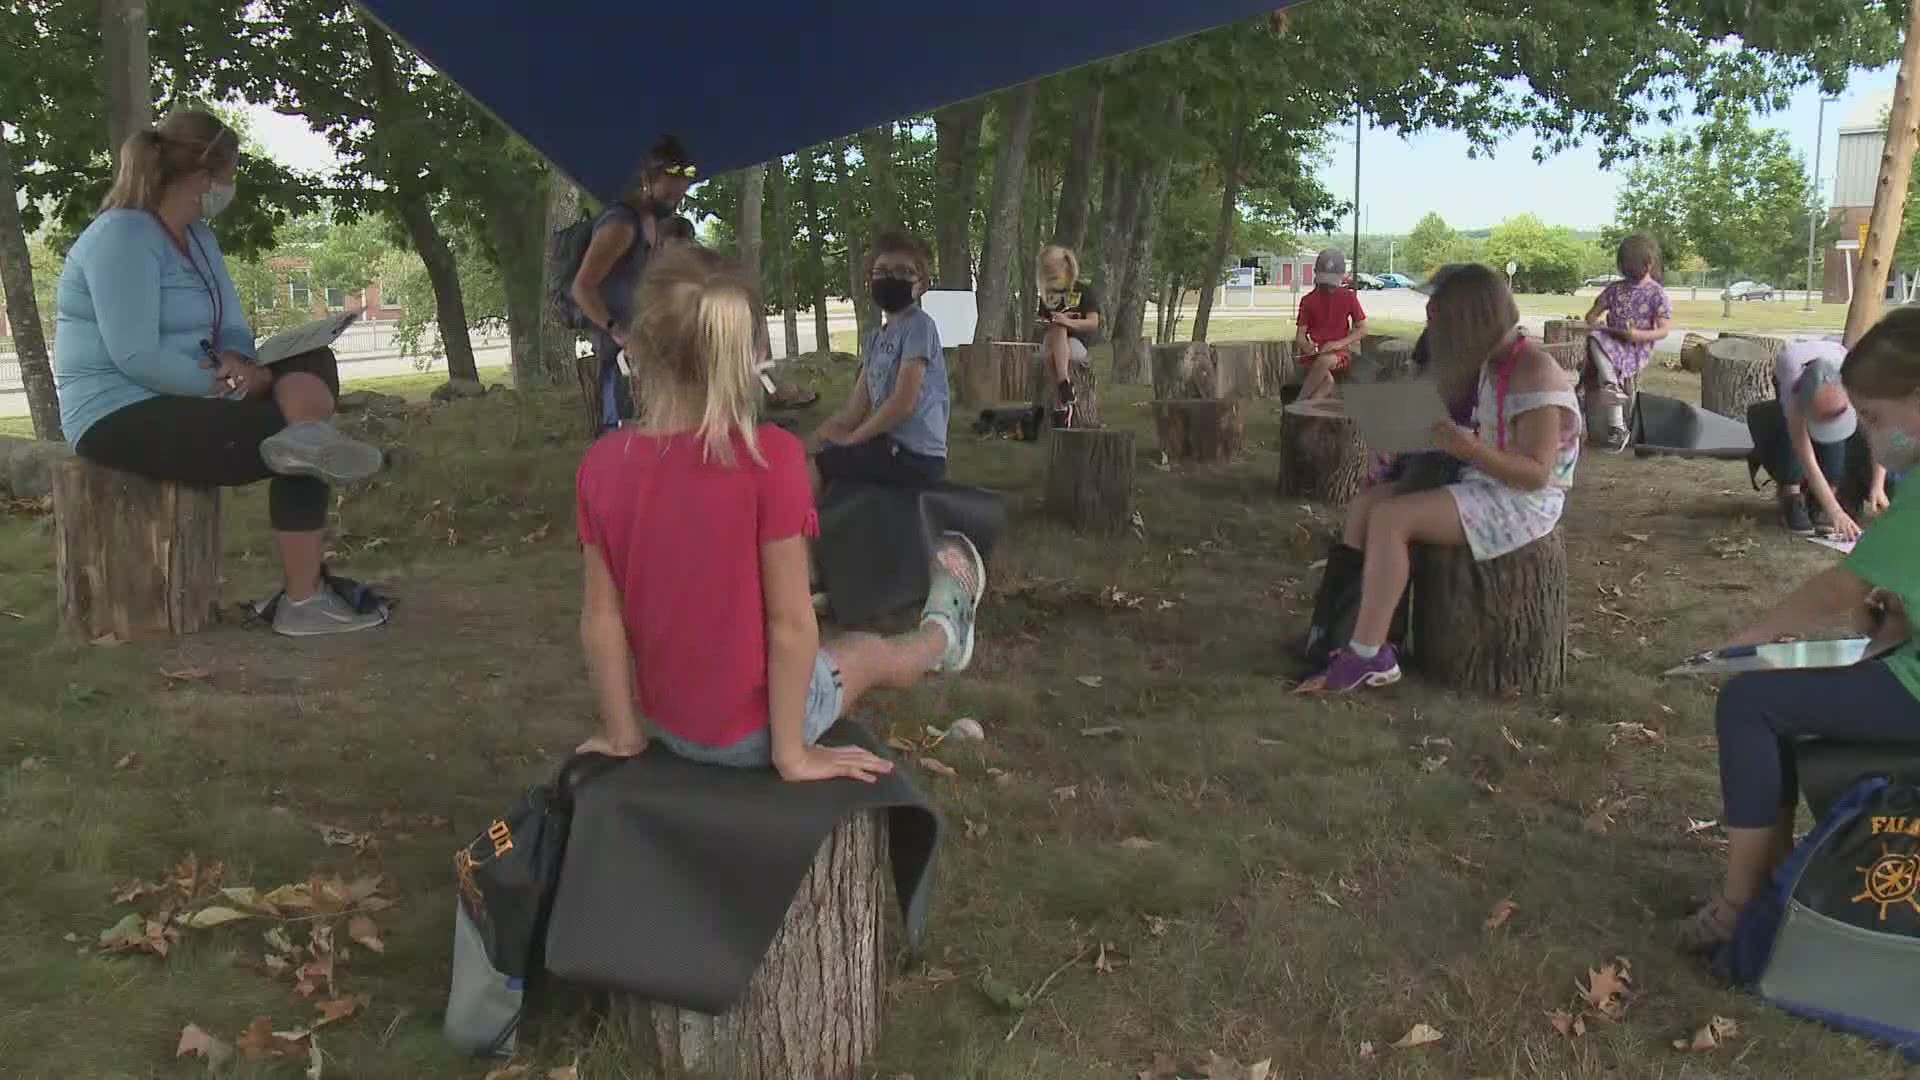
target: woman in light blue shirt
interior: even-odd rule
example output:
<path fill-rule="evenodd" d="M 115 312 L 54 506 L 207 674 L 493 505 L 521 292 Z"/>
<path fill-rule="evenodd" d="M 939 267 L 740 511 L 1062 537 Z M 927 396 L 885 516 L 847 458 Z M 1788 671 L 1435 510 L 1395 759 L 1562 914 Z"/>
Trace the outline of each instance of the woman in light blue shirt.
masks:
<path fill-rule="evenodd" d="M 165 481 L 201 486 L 240 486 L 270 478 L 270 514 L 285 574 L 285 597 L 275 607 L 274 626 L 282 635 L 307 636 L 364 629 L 385 622 L 385 609 L 364 613 L 323 583 L 322 558 L 329 485 L 363 479 L 379 470 L 382 454 L 332 428 L 339 379 L 332 351 L 322 349 L 266 366 L 255 364 L 255 341 L 208 221 L 233 202 L 239 154 L 239 136 L 209 112 L 181 111 L 128 139 L 103 210 L 74 242 L 58 285 L 54 371 L 64 427 L 81 458 Z"/>

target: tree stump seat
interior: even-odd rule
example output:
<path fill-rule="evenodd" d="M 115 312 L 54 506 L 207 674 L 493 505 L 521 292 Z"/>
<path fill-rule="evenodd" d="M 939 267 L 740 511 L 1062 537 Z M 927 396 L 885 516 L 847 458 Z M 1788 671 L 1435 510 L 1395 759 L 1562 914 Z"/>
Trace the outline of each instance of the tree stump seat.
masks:
<path fill-rule="evenodd" d="M 69 633 L 91 641 L 109 635 L 125 641 L 174 637 L 198 632 L 216 621 L 220 579 L 221 523 L 219 490 L 154 480 L 73 457 L 55 464 L 52 473 L 58 590 L 63 627 Z"/>
<path fill-rule="evenodd" d="M 953 351 L 952 374 L 960 404 L 973 409 L 986 409 L 1017 403 L 1035 405 L 1051 412 L 1057 391 L 1051 367 L 1039 344 L 1015 342 L 995 342 L 960 346 Z M 1070 377 L 1075 393 L 1074 427 L 1097 427 L 1101 425 L 1097 380 L 1091 362 L 1071 364 Z"/>
<path fill-rule="evenodd" d="M 1135 435 L 1131 432 L 1109 429 L 1068 428 L 1051 432 L 1044 502 L 1046 513 L 1080 532 L 1117 534 L 1127 527 L 1133 516 L 1135 457 Z"/>
<path fill-rule="evenodd" d="M 865 811 L 845 818 L 823 843 L 745 993 L 730 1011 L 718 1016 L 666 1006 L 627 995 L 615 995 L 611 1019 L 646 1068 L 667 1080 L 857 1080 L 878 1043 L 883 998 L 885 905 L 890 887 L 886 875 L 887 820 L 884 811 Z"/>
<path fill-rule="evenodd" d="M 1710 344 L 1701 379 L 1701 406 L 1710 411 L 1744 423 L 1750 405 L 1774 399 L 1775 395 L 1773 358 L 1778 349 L 1765 342 L 1747 338 L 1724 337 Z"/>
<path fill-rule="evenodd" d="M 1467 547 L 1416 545 L 1413 552 L 1409 658 L 1415 670 L 1429 681 L 1448 688 L 1496 697 L 1517 694 L 1540 695 L 1558 690 L 1564 681 L 1567 659 L 1568 621 L 1568 567 L 1563 538 L 1558 530 L 1518 550 L 1485 562 L 1475 562 Z"/>
<path fill-rule="evenodd" d="M 1152 367 L 1151 378 L 1154 400 L 1165 400 L 1215 397 L 1215 372 L 1212 348 L 1204 342 L 1185 342 L 1152 346 L 1150 355 Z"/>
<path fill-rule="evenodd" d="M 1264 343 L 1252 342 L 1226 342 L 1211 345 L 1214 373 L 1214 385 L 1211 393 L 1205 396 L 1220 398 L 1264 398 L 1271 392 L 1267 379 L 1269 366 Z"/>
<path fill-rule="evenodd" d="M 1347 417 L 1304 415 L 1283 411 L 1279 441 L 1278 491 L 1282 496 L 1311 498 L 1333 506 L 1342 506 L 1356 495 L 1371 466 L 1371 459 L 1356 423 Z"/>
<path fill-rule="evenodd" d="M 1242 401 L 1236 399 L 1176 399 L 1152 401 L 1151 408 L 1162 451 L 1172 462 L 1211 463 L 1229 461 L 1245 448 L 1245 421 Z"/>

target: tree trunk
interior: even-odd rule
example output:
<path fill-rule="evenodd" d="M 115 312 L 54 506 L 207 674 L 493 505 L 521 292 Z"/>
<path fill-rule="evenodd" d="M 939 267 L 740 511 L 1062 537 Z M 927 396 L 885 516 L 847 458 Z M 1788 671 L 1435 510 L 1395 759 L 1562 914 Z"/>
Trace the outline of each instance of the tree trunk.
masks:
<path fill-rule="evenodd" d="M 1032 81 L 1007 93 L 1001 104 L 1001 142 L 990 199 L 988 240 L 977 297 L 976 343 L 1007 338 L 1011 278 L 1023 190 L 1026 185 L 1027 159 L 1038 83 Z"/>
<path fill-rule="evenodd" d="M 49 352 L 35 290 L 29 249 L 16 198 L 0 198 L 0 286 L 11 325 L 15 350 L 35 436 L 47 440 L 63 440 L 58 399 L 50 368 Z M 8 142 L 0 132 L 0 192 L 18 192 L 19 185 Z"/>
<path fill-rule="evenodd" d="M 778 159 L 768 164 L 767 181 L 774 209 L 776 250 L 778 257 L 779 283 L 779 303 L 782 311 L 785 357 L 794 357 L 800 354 L 796 290 L 792 253 L 794 248 L 790 193 L 784 159 Z"/>
<path fill-rule="evenodd" d="M 1237 197 L 1240 186 L 1240 174 L 1252 117 L 1242 108 L 1236 117 L 1223 176 L 1223 191 L 1220 219 L 1214 243 L 1212 258 L 1206 269 L 1206 276 L 1201 282 L 1192 339 L 1198 341 L 1206 341 L 1215 293 L 1218 289 L 1219 273 L 1227 258 L 1237 213 Z"/>
<path fill-rule="evenodd" d="M 857 1080 L 879 1040 L 885 969 L 883 907 L 890 893 L 884 872 L 887 826 L 881 812 L 868 811 L 846 818 L 824 842 L 745 994 L 730 1012 L 718 1017 L 625 998 L 616 999 L 616 1023 L 626 1026 L 624 1042 L 639 1052 L 644 1067 L 669 1080 L 709 1077 L 730 1080 Z"/>
<path fill-rule="evenodd" d="M 1118 288 L 1113 331 L 1114 340 L 1137 340 L 1143 336 L 1145 308 L 1153 270 L 1153 245 L 1159 221 L 1168 200 L 1172 161 L 1171 156 L 1162 156 L 1142 180 L 1137 219 L 1130 223 L 1130 240 L 1125 265 L 1125 275 Z M 1168 132 L 1179 132 L 1184 118 L 1184 94 L 1176 92 L 1170 102 L 1166 125 Z"/>
<path fill-rule="evenodd" d="M 1920 142 L 1920 103 L 1916 102 L 1916 80 L 1920 80 L 1920 3 L 1909 4 L 1906 32 L 1888 119 L 1887 134 L 1865 241 L 1861 246 L 1859 276 L 1848 310 L 1844 340 L 1855 343 L 1879 318 L 1884 294 L 1900 236 L 1917 143 Z"/>
<path fill-rule="evenodd" d="M 1510 554 L 1478 564 L 1465 546 L 1413 548 L 1410 649 L 1413 665 L 1424 677 L 1444 687 L 1496 697 L 1548 695 L 1561 688 L 1565 676 L 1568 634 L 1568 565 L 1561 533 L 1557 531 Z"/>
<path fill-rule="evenodd" d="M 1701 381 L 1701 407 L 1740 422 L 1746 422 L 1748 406 L 1774 398 L 1773 365 L 1766 346 L 1747 339 L 1725 338 L 1711 344 Z"/>
<path fill-rule="evenodd" d="M 1153 346 L 1149 351 L 1152 372 L 1151 379 L 1154 400 L 1167 400 L 1215 397 L 1215 370 L 1210 347 L 1204 343 L 1179 343 Z"/>
<path fill-rule="evenodd" d="M 1211 463 L 1229 461 L 1245 447 L 1245 430 L 1243 409 L 1240 401 L 1229 399 L 1189 399 L 1185 400 L 1154 400 L 1151 406 L 1162 452 L 1172 462 Z"/>
<path fill-rule="evenodd" d="M 815 352 L 823 361 L 830 356 L 831 348 L 828 318 L 823 226 L 818 195 L 817 165 L 818 159 L 815 151 L 810 149 L 802 157 L 801 190 L 808 231 L 807 257 L 809 261 L 809 279 L 813 286 L 810 301 L 813 309 L 815 336 Z"/>
<path fill-rule="evenodd" d="M 1135 435 L 1131 432 L 1112 429 L 1070 429 L 1054 431 L 1049 438 L 1049 455 L 1044 502 L 1046 512 L 1079 532 L 1113 534 L 1125 530 L 1132 520 L 1135 459 Z"/>
<path fill-rule="evenodd" d="M 1351 419 L 1283 413 L 1281 419 L 1278 490 L 1282 496 L 1311 498 L 1335 507 L 1345 505 L 1358 491 L 1369 464 L 1369 457 L 1357 426 Z"/>
<path fill-rule="evenodd" d="M 548 384 L 560 384 L 572 375 L 578 347 L 578 334 L 545 299 L 560 290 L 570 287 L 570 283 L 553 281 L 551 253 L 555 234 L 578 221 L 582 215 L 580 189 L 557 170 L 549 170 L 542 249 L 546 256 L 542 268 L 541 316 L 539 342 L 540 366 Z"/>
<path fill-rule="evenodd" d="M 1014 284 L 1013 314 L 1009 324 L 1011 337 L 1023 340 L 1037 340 L 1033 322 L 1038 306 L 1033 266 L 1039 247 L 1045 197 L 1043 182 L 1038 170 L 1030 170 L 1030 178 L 1021 216 L 1020 237 L 1011 261 Z"/>
<path fill-rule="evenodd" d="M 847 254 L 849 291 L 848 295 L 856 316 L 858 348 L 862 348 L 878 323 L 878 313 L 870 298 L 867 278 L 864 236 L 867 226 L 858 216 L 858 203 L 846 161 L 847 140 L 837 140 L 830 151 L 835 177 L 835 185 Z"/>
<path fill-rule="evenodd" d="M 1269 396 L 1262 344 L 1253 342 L 1231 342 L 1211 346 L 1216 375 L 1214 396 L 1222 398 L 1257 398 Z"/>
<path fill-rule="evenodd" d="M 859 135 L 859 144 L 864 165 L 871 179 L 870 198 L 871 217 L 875 233 L 898 231 L 901 227 L 900 200 L 895 161 L 895 139 L 893 125 L 889 122 L 871 128 Z"/>
<path fill-rule="evenodd" d="M 1083 101 L 1076 117 L 1069 157 L 1062 180 L 1058 212 L 1053 233 L 1053 242 L 1079 252 L 1086 242 L 1094 176 L 1103 118 L 1104 87 L 1096 87 L 1090 99 Z"/>
<path fill-rule="evenodd" d="M 525 214 L 513 200 L 503 198 L 497 190 L 490 187 L 481 193 L 496 264 L 507 302 L 511 365 L 515 386 L 523 391 L 548 385 L 555 380 L 555 372 L 546 367 L 541 347 L 545 306 L 543 302 L 544 272 L 544 218 Z"/>
<path fill-rule="evenodd" d="M 362 16 L 369 52 L 369 71 L 375 115 L 374 129 L 390 133 L 381 143 L 379 157 L 385 166 L 382 179 L 412 245 L 424 264 L 435 295 L 437 322 L 451 380 L 479 381 L 454 253 L 433 218 L 429 197 L 420 185 L 421 161 L 418 148 L 405 136 L 408 125 L 396 121 L 407 104 L 400 87 L 393 43 L 386 31 Z"/>
<path fill-rule="evenodd" d="M 1109 304 L 1109 316 L 1117 310 L 1118 292 L 1126 276 L 1126 262 L 1131 234 L 1130 229 L 1139 212 L 1139 201 L 1147 181 L 1146 168 L 1126 165 L 1115 159 L 1108 161 L 1103 189 L 1099 254 L 1092 276 L 1095 290 Z"/>
<path fill-rule="evenodd" d="M 762 291 L 763 220 L 766 167 L 762 165 L 753 165 L 744 170 L 738 216 L 735 226 L 739 259 L 756 294 Z"/>
<path fill-rule="evenodd" d="M 945 107 L 934 114 L 936 134 L 934 209 L 938 255 L 937 286 L 944 290 L 966 291 L 973 288 L 971 220 L 977 185 L 979 149 L 985 104 L 978 100 Z"/>
<path fill-rule="evenodd" d="M 74 457 L 56 464 L 52 471 L 56 540 L 56 563 L 63 628 L 88 642 L 110 634 L 122 641 L 172 637 L 196 632 L 217 621 L 221 544 L 220 494 L 218 488 L 197 488 L 151 480 Z"/>
<path fill-rule="evenodd" d="M 1120 158 L 1110 152 L 1102 163 L 1099 202 L 1096 206 L 1091 200 L 1085 234 L 1085 241 L 1093 246 L 1082 254 L 1083 268 L 1092 269 L 1100 267 L 1109 256 L 1108 239 L 1108 223 L 1113 215 L 1123 177 Z"/>
<path fill-rule="evenodd" d="M 110 155 L 116 168 L 126 139 L 151 123 L 151 82 L 148 43 L 148 20 L 146 0 L 99 0 L 104 53 L 101 63 Z"/>

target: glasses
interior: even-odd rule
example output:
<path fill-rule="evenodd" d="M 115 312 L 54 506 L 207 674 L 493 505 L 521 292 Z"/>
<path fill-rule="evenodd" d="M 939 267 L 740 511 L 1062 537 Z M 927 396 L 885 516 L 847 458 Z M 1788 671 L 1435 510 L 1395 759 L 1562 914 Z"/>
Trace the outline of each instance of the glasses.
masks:
<path fill-rule="evenodd" d="M 697 179 L 698 175 L 697 167 L 690 163 L 665 165 L 662 169 L 662 173 L 667 176 L 683 178 L 691 181 Z"/>

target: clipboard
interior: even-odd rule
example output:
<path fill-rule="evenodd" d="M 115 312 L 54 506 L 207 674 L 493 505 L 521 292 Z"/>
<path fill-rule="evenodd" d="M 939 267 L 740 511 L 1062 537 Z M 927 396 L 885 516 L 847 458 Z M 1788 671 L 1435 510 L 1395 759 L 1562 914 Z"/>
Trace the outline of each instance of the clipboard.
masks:
<path fill-rule="evenodd" d="M 332 314 L 276 334 L 256 346 L 256 363 L 262 366 L 269 366 L 291 357 L 332 345 L 362 314 L 358 309 L 340 314 Z"/>
<path fill-rule="evenodd" d="M 1664 672 L 1664 676 L 1702 676 L 1773 670 L 1804 670 L 1842 668 L 1887 654 L 1897 648 L 1899 643 L 1883 647 L 1869 656 L 1872 640 L 1863 636 L 1840 639 L 1792 642 L 1754 646 L 1742 646 L 1699 654 Z"/>
<path fill-rule="evenodd" d="M 1374 453 L 1410 453 L 1437 449 L 1432 434 L 1436 424 L 1453 422 L 1435 382 L 1425 378 L 1369 383 L 1352 382 L 1340 387 L 1346 415 L 1353 419 L 1368 450 Z"/>

